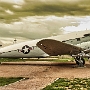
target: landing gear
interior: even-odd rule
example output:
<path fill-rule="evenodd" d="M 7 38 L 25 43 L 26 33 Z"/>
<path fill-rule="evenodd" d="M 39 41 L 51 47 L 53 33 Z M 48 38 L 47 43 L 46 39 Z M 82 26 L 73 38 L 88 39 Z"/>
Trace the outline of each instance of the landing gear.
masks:
<path fill-rule="evenodd" d="M 78 66 L 79 67 L 84 67 L 85 61 L 83 57 L 77 56 L 75 58 L 76 63 Z"/>

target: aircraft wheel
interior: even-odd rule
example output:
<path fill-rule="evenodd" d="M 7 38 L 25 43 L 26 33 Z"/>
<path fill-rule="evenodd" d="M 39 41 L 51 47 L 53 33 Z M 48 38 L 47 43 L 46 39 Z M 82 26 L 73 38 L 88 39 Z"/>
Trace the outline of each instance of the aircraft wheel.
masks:
<path fill-rule="evenodd" d="M 77 65 L 79 65 L 79 64 L 78 60 L 75 60 Z"/>
<path fill-rule="evenodd" d="M 85 62 L 84 58 L 81 59 L 84 66 Z"/>
<path fill-rule="evenodd" d="M 76 60 L 76 64 L 80 67 L 83 67 L 85 63 L 84 57 L 83 59 L 81 56 L 81 59 L 76 57 L 75 62 Z"/>

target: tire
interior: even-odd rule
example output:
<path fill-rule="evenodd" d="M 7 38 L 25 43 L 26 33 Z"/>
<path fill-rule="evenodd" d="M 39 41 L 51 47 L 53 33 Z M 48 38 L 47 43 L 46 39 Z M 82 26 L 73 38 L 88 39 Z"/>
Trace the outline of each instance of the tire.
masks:
<path fill-rule="evenodd" d="M 77 65 L 80 65 L 79 60 L 81 59 L 79 58 L 75 57 L 77 58 L 75 60 Z M 84 66 L 85 62 L 84 58 L 81 58 L 82 61 L 84 63 L 82 63 Z"/>

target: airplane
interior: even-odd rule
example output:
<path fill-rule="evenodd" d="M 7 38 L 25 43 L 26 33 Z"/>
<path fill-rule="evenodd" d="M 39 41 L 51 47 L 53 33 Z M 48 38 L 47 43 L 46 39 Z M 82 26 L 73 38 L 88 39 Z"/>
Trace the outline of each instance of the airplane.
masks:
<path fill-rule="evenodd" d="M 90 58 L 90 30 L 84 30 L 86 31 L 82 31 L 74 32 L 66 34 L 55 36 L 50 37 L 46 38 L 38 39 L 24 42 L 18 43 L 11 45 L 1 48 L 0 49 L 0 58 L 26 58 L 39 57 L 37 58 L 42 57 L 54 56 L 63 55 L 70 55 L 75 58 L 76 63 L 79 67 L 83 67 L 85 64 L 84 56 L 85 57 Z"/>

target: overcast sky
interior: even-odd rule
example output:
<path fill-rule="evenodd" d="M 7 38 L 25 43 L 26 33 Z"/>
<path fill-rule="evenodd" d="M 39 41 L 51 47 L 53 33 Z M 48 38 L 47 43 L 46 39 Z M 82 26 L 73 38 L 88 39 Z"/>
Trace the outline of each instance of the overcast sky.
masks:
<path fill-rule="evenodd" d="M 0 42 L 5 44 L 8 43 L 12 43 L 15 38 L 20 42 L 22 41 L 35 39 L 47 37 L 63 34 L 75 31 L 80 31 L 88 29 L 89 31 L 90 27 L 90 0 L 0 0 Z"/>

